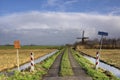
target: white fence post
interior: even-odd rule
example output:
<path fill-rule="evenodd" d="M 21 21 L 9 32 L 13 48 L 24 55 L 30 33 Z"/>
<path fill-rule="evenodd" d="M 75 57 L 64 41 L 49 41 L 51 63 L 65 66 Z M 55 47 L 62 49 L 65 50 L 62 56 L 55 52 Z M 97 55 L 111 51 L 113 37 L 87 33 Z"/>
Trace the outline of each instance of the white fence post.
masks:
<path fill-rule="evenodd" d="M 34 71 L 34 54 L 32 52 L 30 56 L 31 62 L 30 72 Z"/>

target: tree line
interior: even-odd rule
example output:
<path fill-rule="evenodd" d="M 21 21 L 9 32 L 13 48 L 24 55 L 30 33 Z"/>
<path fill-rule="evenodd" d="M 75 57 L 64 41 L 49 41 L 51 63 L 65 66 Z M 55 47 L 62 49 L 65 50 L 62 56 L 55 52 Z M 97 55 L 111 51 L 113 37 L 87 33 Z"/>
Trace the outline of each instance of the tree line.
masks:
<path fill-rule="evenodd" d="M 120 38 L 103 38 L 103 43 L 102 48 L 107 49 L 120 49 Z M 100 40 L 96 38 L 92 40 L 88 40 L 84 42 L 86 43 L 82 44 L 81 40 L 80 42 L 76 42 L 74 43 L 74 47 L 79 46 L 84 46 L 86 48 L 95 48 L 95 49 L 99 48 Z"/>

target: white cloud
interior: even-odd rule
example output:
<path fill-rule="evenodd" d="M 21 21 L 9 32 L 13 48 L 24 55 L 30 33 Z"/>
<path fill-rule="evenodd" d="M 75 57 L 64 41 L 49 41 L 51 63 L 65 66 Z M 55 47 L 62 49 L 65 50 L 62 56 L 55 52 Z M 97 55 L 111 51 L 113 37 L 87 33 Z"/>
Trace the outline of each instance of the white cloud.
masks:
<path fill-rule="evenodd" d="M 120 7 L 113 7 L 109 9 L 112 11 L 108 14 L 111 15 L 120 15 Z"/>
<path fill-rule="evenodd" d="M 19 13 L 13 14 L 0 17 L 0 41 L 4 42 L 3 43 L 3 44 L 8 43 L 15 39 L 21 39 L 24 44 L 28 44 L 32 43 L 37 44 L 61 44 L 73 42 L 76 40 L 75 38 L 82 35 L 81 34 L 82 30 L 84 30 L 86 31 L 85 35 L 90 37 L 91 38 L 99 37 L 97 35 L 98 30 L 99 31 L 105 31 L 109 32 L 109 37 L 120 37 L 118 34 L 119 34 L 120 30 L 120 25 L 119 20 L 120 22 L 120 16 L 104 15 L 96 14 L 78 13 L 74 13 L 56 12 L 45 12 L 31 11 L 33 12 Z"/>
<path fill-rule="evenodd" d="M 62 12 L 67 10 L 69 6 L 69 9 L 72 7 L 70 6 L 78 2 L 78 0 L 64 0 L 66 1 L 58 0 L 47 0 L 47 2 L 41 6 L 44 8 L 48 8 L 52 10 L 54 9 L 54 11 L 62 11 Z"/>
<path fill-rule="evenodd" d="M 67 1 L 63 4 L 72 4 L 78 2 L 78 0 L 70 0 L 68 1 Z"/>
<path fill-rule="evenodd" d="M 55 6 L 58 0 L 48 0 L 47 3 L 48 6 Z"/>

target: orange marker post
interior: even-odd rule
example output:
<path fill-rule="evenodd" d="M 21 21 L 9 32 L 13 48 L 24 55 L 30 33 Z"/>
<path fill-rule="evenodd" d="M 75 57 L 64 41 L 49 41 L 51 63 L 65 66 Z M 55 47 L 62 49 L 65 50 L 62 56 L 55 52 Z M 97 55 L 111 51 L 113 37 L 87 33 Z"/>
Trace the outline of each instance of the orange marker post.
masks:
<path fill-rule="evenodd" d="M 15 40 L 14 43 L 14 48 L 17 49 L 17 63 L 18 71 L 20 71 L 19 66 L 19 54 L 20 42 L 19 40 Z"/>

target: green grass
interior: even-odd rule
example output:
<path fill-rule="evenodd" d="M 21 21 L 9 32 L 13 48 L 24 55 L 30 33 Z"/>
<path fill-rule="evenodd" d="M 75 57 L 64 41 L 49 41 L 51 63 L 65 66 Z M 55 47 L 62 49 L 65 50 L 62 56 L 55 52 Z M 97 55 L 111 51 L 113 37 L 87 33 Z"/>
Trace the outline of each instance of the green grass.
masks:
<path fill-rule="evenodd" d="M 120 79 L 119 79 L 116 77 L 112 75 L 108 76 L 105 74 L 103 70 L 99 69 L 98 70 L 97 72 L 94 68 L 94 65 L 88 60 L 81 55 L 77 52 L 73 50 L 72 51 L 74 57 L 80 65 L 84 68 L 88 75 L 90 75 L 93 79 L 94 80 L 120 80 Z"/>
<path fill-rule="evenodd" d="M 73 73 L 70 63 L 68 56 L 68 48 L 66 48 L 62 58 L 61 64 L 60 75 L 63 76 L 69 76 L 73 75 Z"/>
<path fill-rule="evenodd" d="M 14 46 L 8 46 L 0 45 L 0 49 L 14 49 Z"/>
<path fill-rule="evenodd" d="M 15 74 L 14 75 L 9 77 L 4 75 L 0 75 L 0 80 L 42 80 L 42 76 L 46 74 L 47 74 L 47 72 L 50 67 L 56 58 L 61 52 L 62 51 L 64 50 L 62 50 L 58 52 L 49 58 L 44 61 L 40 63 L 35 65 L 35 71 L 33 72 L 29 72 L 29 69 L 25 71 L 21 72 L 15 71 Z"/>
<path fill-rule="evenodd" d="M 36 45 L 24 45 L 26 46 L 21 46 L 21 49 L 61 49 L 65 46 L 48 46 L 50 45 L 46 46 Z M 0 44 L 0 49 L 14 49 L 14 46 L 12 45 L 3 45 L 1 46 Z"/>
<path fill-rule="evenodd" d="M 62 46 L 41 46 L 37 45 L 39 46 L 23 46 L 20 48 L 27 49 L 40 49 L 38 48 L 43 49 L 60 49 L 64 47 Z"/>

